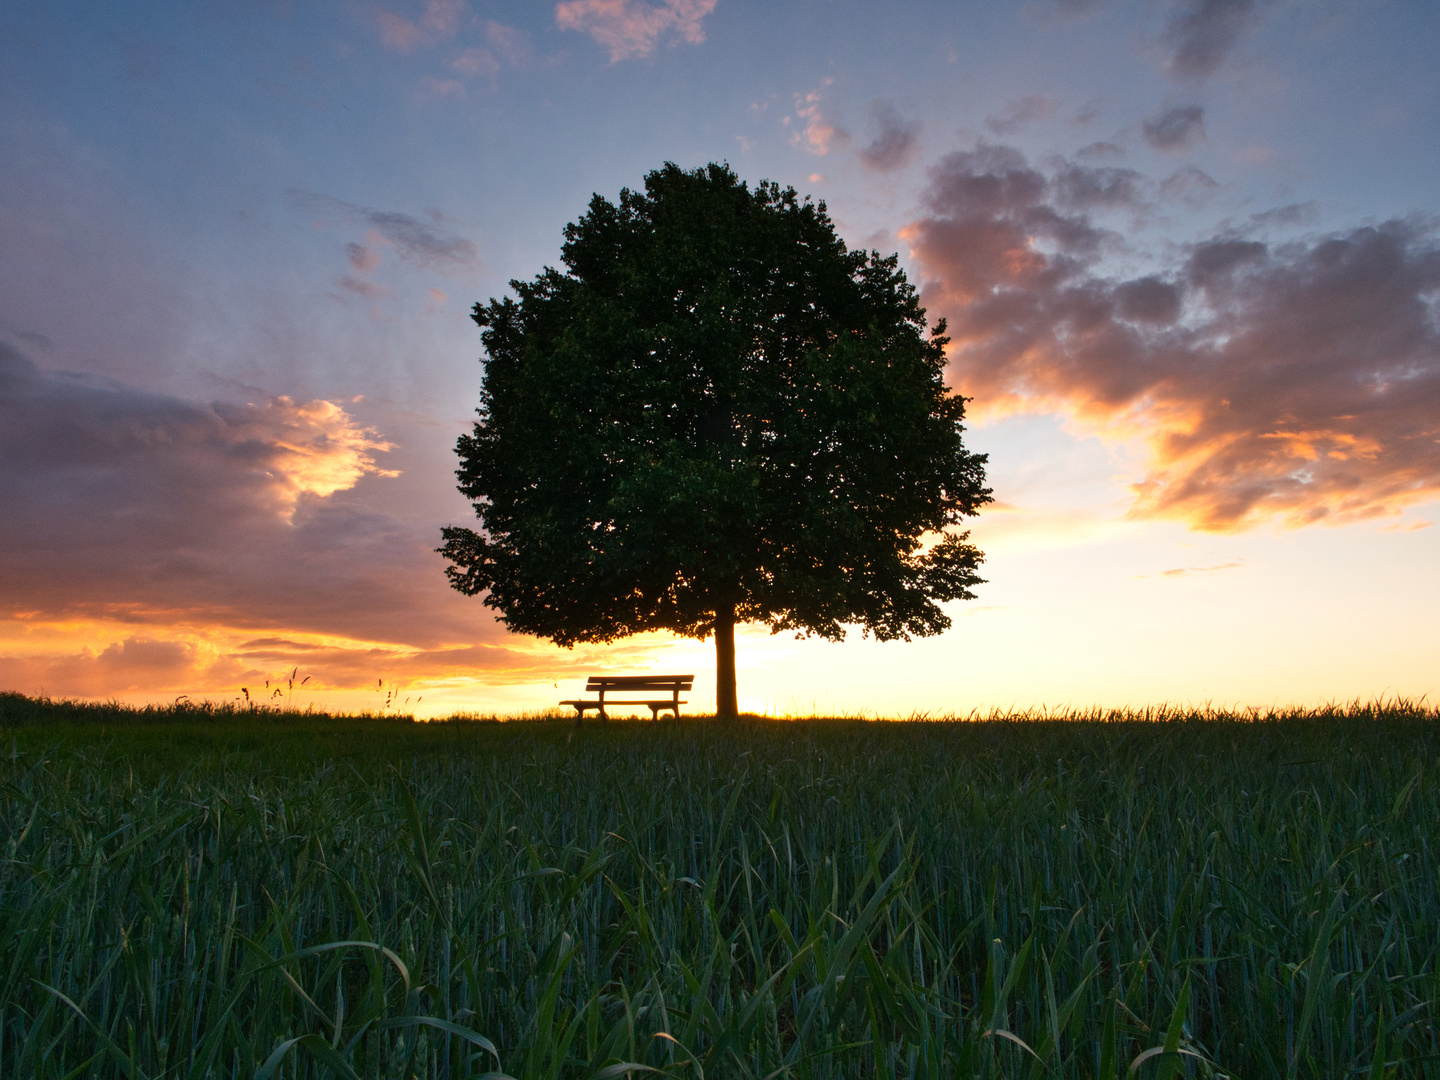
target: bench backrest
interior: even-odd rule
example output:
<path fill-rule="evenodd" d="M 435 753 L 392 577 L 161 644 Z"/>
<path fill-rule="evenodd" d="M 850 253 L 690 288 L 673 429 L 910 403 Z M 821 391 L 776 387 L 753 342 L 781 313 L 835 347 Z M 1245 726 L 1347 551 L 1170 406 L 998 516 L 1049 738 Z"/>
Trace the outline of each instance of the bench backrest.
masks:
<path fill-rule="evenodd" d="M 625 691 L 634 692 L 660 690 L 676 693 L 689 692 L 692 688 L 694 675 L 633 675 L 631 676 L 591 676 L 587 681 L 586 692 L 607 691 Z"/>

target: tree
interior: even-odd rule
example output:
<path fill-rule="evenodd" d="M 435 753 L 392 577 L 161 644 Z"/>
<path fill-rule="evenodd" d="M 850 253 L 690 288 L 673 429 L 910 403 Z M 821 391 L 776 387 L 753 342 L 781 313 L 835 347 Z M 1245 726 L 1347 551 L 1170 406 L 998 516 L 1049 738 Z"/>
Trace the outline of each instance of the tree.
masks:
<path fill-rule="evenodd" d="M 991 497 L 984 484 L 984 456 L 966 452 L 961 437 L 965 400 L 944 387 L 944 322 L 927 335 L 925 315 L 895 256 L 846 250 L 821 204 L 765 181 L 752 191 L 724 164 L 687 172 L 669 163 L 646 176 L 644 193 L 622 190 L 617 205 L 595 194 L 584 217 L 564 228 L 563 271 L 547 268 L 532 281 L 511 281 L 515 295 L 473 308 L 487 357 L 475 430 L 457 441 L 459 488 L 473 503 L 483 529 L 446 527 L 441 549 L 452 585 L 498 611 L 506 627 L 568 646 L 660 629 L 717 643 L 717 715 L 736 714 L 734 627 L 741 621 L 838 641 L 852 623 L 883 640 L 941 633 L 951 622 L 937 602 L 971 598 L 983 554 L 956 527 Z"/>

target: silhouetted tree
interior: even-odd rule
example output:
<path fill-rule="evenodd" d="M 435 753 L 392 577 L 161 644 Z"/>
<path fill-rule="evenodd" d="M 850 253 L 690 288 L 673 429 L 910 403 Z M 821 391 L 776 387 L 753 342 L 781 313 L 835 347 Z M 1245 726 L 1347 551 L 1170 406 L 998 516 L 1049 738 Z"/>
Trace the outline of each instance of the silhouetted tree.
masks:
<path fill-rule="evenodd" d="M 566 226 L 562 272 L 548 267 L 532 281 L 511 281 L 516 296 L 473 308 L 487 355 L 478 424 L 458 441 L 460 489 L 474 504 L 483 529 L 445 527 L 443 552 L 454 588 L 484 597 L 509 629 L 570 645 L 662 629 L 717 642 L 717 715 L 736 714 L 734 627 L 741 621 L 839 640 L 850 622 L 883 640 L 939 633 L 951 623 L 936 602 L 971 598 L 983 555 L 955 527 L 988 500 L 983 458 L 962 446 L 963 399 L 943 387 L 944 321 L 931 331 L 895 256 L 846 250 L 824 208 L 766 181 L 752 191 L 723 164 L 687 172 L 669 163 L 646 177 L 644 193 L 622 190 L 617 206 L 596 194 L 581 220 Z"/>

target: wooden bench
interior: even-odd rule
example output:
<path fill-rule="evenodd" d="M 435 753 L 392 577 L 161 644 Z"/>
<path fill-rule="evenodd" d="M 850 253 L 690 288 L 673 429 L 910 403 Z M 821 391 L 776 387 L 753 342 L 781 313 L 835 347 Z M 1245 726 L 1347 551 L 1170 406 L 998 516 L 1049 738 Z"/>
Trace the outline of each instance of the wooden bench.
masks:
<path fill-rule="evenodd" d="M 670 710 L 678 720 L 681 705 L 687 703 L 680 699 L 680 693 L 691 691 L 694 675 L 638 675 L 634 676 L 590 676 L 584 692 L 597 694 L 597 698 L 565 700 L 559 703 L 576 709 L 576 724 L 580 724 L 587 709 L 597 710 L 603 722 L 608 719 L 606 711 L 606 693 L 619 693 L 630 695 L 652 695 L 658 693 L 669 693 L 669 698 L 611 699 L 607 704 L 623 706 L 643 706 L 649 708 L 654 722 L 662 710 Z"/>

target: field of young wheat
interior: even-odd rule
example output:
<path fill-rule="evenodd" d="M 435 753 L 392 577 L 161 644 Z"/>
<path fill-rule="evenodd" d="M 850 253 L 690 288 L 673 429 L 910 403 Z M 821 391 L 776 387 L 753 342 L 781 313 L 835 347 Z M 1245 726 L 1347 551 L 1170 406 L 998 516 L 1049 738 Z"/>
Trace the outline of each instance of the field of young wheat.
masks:
<path fill-rule="evenodd" d="M 979 722 L 739 721 L 432 723 L 197 709 L 144 713 L 48 705 L 0 695 L 0 1077 L 213 1077 L 714 1077 L 1423 1077 L 1440 1076 L 1440 868 L 1440 724 L 1433 710 L 1400 704 L 1258 718 L 1184 713 Z"/>

